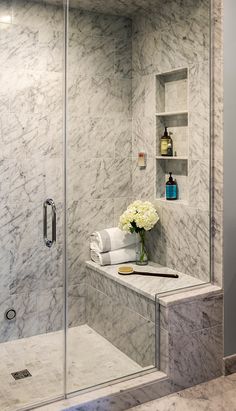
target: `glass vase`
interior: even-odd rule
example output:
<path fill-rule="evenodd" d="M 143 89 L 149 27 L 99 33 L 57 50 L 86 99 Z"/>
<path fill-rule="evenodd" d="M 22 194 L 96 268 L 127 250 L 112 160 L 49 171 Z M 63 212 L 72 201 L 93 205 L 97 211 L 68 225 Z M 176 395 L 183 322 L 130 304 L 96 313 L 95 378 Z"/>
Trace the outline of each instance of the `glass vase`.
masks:
<path fill-rule="evenodd" d="M 137 233 L 136 244 L 136 264 L 139 265 L 147 265 L 148 263 L 148 256 L 146 247 L 145 242 L 145 230 L 141 231 L 142 232 Z"/>

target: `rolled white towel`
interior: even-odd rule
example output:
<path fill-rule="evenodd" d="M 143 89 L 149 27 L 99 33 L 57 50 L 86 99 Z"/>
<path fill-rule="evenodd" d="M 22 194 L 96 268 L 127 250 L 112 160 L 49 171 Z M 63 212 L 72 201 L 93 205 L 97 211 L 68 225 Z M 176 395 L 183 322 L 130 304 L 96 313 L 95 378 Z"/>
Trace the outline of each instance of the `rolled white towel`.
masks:
<path fill-rule="evenodd" d="M 104 253 L 99 253 L 98 251 L 92 250 L 91 251 L 91 260 L 102 266 L 107 265 L 119 264 L 122 263 L 134 261 L 136 260 L 136 249 L 135 245 L 131 245 L 131 246 L 124 248 Z"/>
<path fill-rule="evenodd" d="M 119 249 L 135 244 L 136 240 L 135 234 L 128 233 L 121 230 L 117 227 L 106 229 L 99 231 L 97 231 L 92 234 L 90 238 L 90 249 L 96 251 L 100 253 Z"/>

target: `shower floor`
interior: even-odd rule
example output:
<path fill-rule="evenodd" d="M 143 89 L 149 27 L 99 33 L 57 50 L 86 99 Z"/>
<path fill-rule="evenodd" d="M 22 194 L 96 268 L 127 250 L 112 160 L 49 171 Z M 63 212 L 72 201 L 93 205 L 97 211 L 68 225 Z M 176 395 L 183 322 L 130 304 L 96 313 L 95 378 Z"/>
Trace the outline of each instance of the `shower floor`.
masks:
<path fill-rule="evenodd" d="M 7 342 L 0 345 L 0 362 L 1 366 L 0 385 L 0 411 L 12 411 L 24 406 L 50 399 L 62 395 L 63 391 L 63 332 L 59 331 L 52 333 L 39 335 L 19 340 Z M 88 326 L 84 325 L 69 329 L 68 334 L 68 386 L 67 390 L 70 392 L 78 390 L 141 371 L 144 369 L 140 366 Z M 24 369 L 28 369 L 32 376 L 21 380 L 14 380 L 10 373 Z"/>

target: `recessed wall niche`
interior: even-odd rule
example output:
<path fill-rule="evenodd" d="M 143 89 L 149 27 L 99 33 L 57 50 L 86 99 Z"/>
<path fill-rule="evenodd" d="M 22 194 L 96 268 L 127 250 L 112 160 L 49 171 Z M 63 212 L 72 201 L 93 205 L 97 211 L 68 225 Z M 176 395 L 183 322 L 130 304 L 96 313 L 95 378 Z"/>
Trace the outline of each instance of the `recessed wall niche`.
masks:
<path fill-rule="evenodd" d="M 176 178 L 178 186 L 178 201 L 188 202 L 188 165 L 189 147 L 188 124 L 188 68 L 181 68 L 172 71 L 159 74 L 155 76 L 156 78 L 156 196 L 158 200 L 165 201 L 165 184 L 169 176 L 169 172 L 173 172 L 173 177 Z M 164 132 L 166 126 L 173 140 L 173 157 L 161 156 L 160 147 L 161 138 Z"/>

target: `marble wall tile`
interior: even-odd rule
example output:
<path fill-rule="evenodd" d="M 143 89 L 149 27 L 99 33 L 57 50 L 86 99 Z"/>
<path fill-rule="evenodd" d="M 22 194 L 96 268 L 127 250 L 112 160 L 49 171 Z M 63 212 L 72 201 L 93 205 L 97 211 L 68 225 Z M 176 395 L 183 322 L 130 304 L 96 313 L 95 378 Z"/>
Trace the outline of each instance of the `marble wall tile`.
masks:
<path fill-rule="evenodd" d="M 60 157 L 62 154 L 62 116 L 56 119 L 53 114 L 42 116 L 39 114 L 24 114 L 10 113 L 8 112 L 0 117 L 0 144 L 3 157 L 7 159 L 12 158 L 19 160 L 25 157 L 43 157 L 47 156 L 51 158 L 54 157 Z M 35 124 L 39 124 L 36 129 Z M 47 135 L 47 139 L 45 139 L 45 135 Z"/>
<path fill-rule="evenodd" d="M 40 236 L 38 229 L 40 220 L 42 228 L 42 207 L 36 207 L 34 206 L 26 208 L 17 205 L 10 204 L 3 209 L 1 231 L 1 260 L 4 264 L 4 270 L 1 276 L 1 287 L 7 287 L 11 294 L 22 293 L 30 291 L 34 291 L 35 287 L 38 289 L 43 289 L 54 285 L 60 283 L 62 277 L 62 273 L 56 264 L 61 260 L 62 251 L 59 245 L 51 250 L 47 249 L 44 244 L 42 232 L 41 228 Z"/>
<path fill-rule="evenodd" d="M 46 31 L 44 27 L 39 29 L 38 49 L 39 57 L 39 68 L 42 67 L 42 70 L 53 72 L 63 72 L 64 54 L 63 55 L 64 42 L 63 31 L 49 26 Z"/>
<path fill-rule="evenodd" d="M 3 191 L 2 194 L 5 198 L 5 201 L 9 204 L 14 204 L 17 202 L 25 204 L 34 202 L 38 204 L 42 204 L 42 201 L 44 190 L 45 177 L 44 172 L 39 166 L 39 160 L 31 158 L 30 163 L 28 160 L 19 162 L 19 163 L 15 160 L 12 159 L 1 162 L 2 176 L 6 177 L 2 182 L 2 187 Z"/>
<path fill-rule="evenodd" d="M 131 84 L 130 79 L 121 78 L 97 77 L 90 78 L 86 77 L 79 77 L 71 76 L 69 86 L 69 112 L 76 115 L 80 118 L 86 116 L 99 116 L 108 117 L 119 114 L 124 114 L 130 117 L 131 113 Z M 82 97 L 86 95 L 86 99 Z"/>
<path fill-rule="evenodd" d="M 54 289 L 41 291 L 32 291 L 24 293 L 18 293 L 11 295 L 5 295 L 0 304 L 0 318 L 1 342 L 24 338 L 43 333 L 45 333 L 62 329 L 63 323 L 63 289 L 62 287 Z M 11 321 L 7 321 L 4 316 L 6 310 L 12 308 L 16 310 L 16 318 Z"/>
<path fill-rule="evenodd" d="M 218 292 L 213 295 L 200 297 L 194 301 L 191 300 L 177 303 L 168 307 L 160 307 L 156 305 L 157 314 L 160 321 L 157 327 L 157 337 L 160 342 L 160 351 L 163 358 L 163 365 L 168 375 L 175 383 L 183 388 L 197 384 L 216 377 L 222 374 L 223 332 L 223 292 Z"/>
<path fill-rule="evenodd" d="M 108 118 L 98 117 L 83 117 L 78 123 L 78 117 L 69 115 L 69 133 L 70 145 L 68 149 L 68 161 L 76 161 L 94 158 L 106 158 L 129 157 L 131 156 L 132 141 L 131 140 L 131 121 L 124 116 L 116 116 Z"/>
<path fill-rule="evenodd" d="M 118 197 L 114 199 L 114 226 L 116 226 L 120 223 L 119 222 L 120 217 L 127 208 L 135 199 L 131 197 L 124 198 L 122 197 Z"/>
<path fill-rule="evenodd" d="M 159 369 L 163 372 L 168 375 L 169 373 L 169 354 L 168 350 L 169 340 L 169 336 L 168 332 L 162 329 L 160 329 L 160 343 L 159 341 L 160 346 L 159 355 L 157 355 L 157 358 L 159 357 L 159 361 L 157 360 L 159 365 Z"/>
<path fill-rule="evenodd" d="M 38 47 L 38 32 L 37 28 L 31 28 L 18 26 L 10 24 L 0 24 L 0 50 L 2 57 L 2 63 L 4 67 L 8 67 L 17 66 L 21 65 L 21 68 L 29 69 L 33 69 L 38 60 L 37 45 Z"/>
<path fill-rule="evenodd" d="M 147 76 L 144 77 L 143 75 L 136 73 L 133 69 L 132 82 L 132 116 L 138 118 L 145 115 L 146 91 L 146 82 Z M 153 85 L 155 84 L 153 81 Z"/>
<path fill-rule="evenodd" d="M 86 287 L 85 283 L 81 283 L 77 285 L 73 285 L 69 286 L 68 293 L 68 298 L 67 302 L 68 306 L 68 326 L 71 327 L 81 325 L 86 323 L 85 303 L 86 295 Z"/>
<path fill-rule="evenodd" d="M 17 330 L 17 338 L 22 338 L 29 337 L 33 335 L 37 335 L 39 332 L 39 323 L 37 301 L 37 297 L 35 292 L 31 293 L 23 294 L 16 294 L 15 296 L 11 296 L 12 300 L 14 301 L 12 305 L 16 307 L 16 319 L 15 323 Z M 12 334 L 11 337 L 12 340 Z"/>
<path fill-rule="evenodd" d="M 11 68 L 16 66 L 23 70 L 61 72 L 62 70 L 63 56 L 63 32 L 53 29 L 50 25 L 45 31 L 45 27 L 42 28 L 39 20 L 36 26 L 25 26 L 20 23 L 18 24 L 5 24 L 0 22 L 0 48 L 2 56 L 2 65 L 6 68 Z"/>
<path fill-rule="evenodd" d="M 160 72 L 161 63 L 162 57 L 162 44 L 160 31 L 147 32 L 143 33 L 138 30 L 133 32 L 132 41 L 132 68 L 135 74 L 146 75 Z"/>
<path fill-rule="evenodd" d="M 168 324 L 169 331 L 175 334 L 180 336 L 184 334 L 188 334 L 194 332 L 207 328 L 214 327 L 223 324 L 223 297 L 222 293 L 216 296 L 206 297 L 201 300 L 197 300 L 187 303 L 181 303 L 170 308 L 168 319 L 169 319 Z"/>
<path fill-rule="evenodd" d="M 132 47 L 132 41 L 130 37 L 127 36 L 119 38 L 115 39 L 115 74 L 121 75 L 122 76 L 126 78 L 131 78 L 132 74 L 132 52 L 131 54 Z"/>
<path fill-rule="evenodd" d="M 113 38 L 109 36 L 107 37 L 104 36 L 100 37 L 91 36 L 87 34 L 83 35 L 80 33 L 71 33 L 69 40 L 68 59 L 69 57 L 69 73 L 76 69 L 76 75 L 87 76 L 89 77 L 94 76 L 110 77 L 114 75 L 115 67 L 115 42 Z"/>
<path fill-rule="evenodd" d="M 203 159 L 201 160 L 191 160 L 189 164 L 189 202 L 192 206 L 197 207 L 202 210 L 209 210 L 210 190 L 210 178 L 209 159 Z"/>
<path fill-rule="evenodd" d="M 166 258 L 165 249 L 163 246 L 164 244 L 162 240 L 162 229 L 163 219 L 162 212 L 163 208 L 159 206 L 156 206 L 157 211 L 159 218 L 159 220 L 155 227 L 150 231 L 146 234 L 147 242 L 148 254 L 151 261 L 157 262 L 164 266 L 166 266 Z"/>
<path fill-rule="evenodd" d="M 151 321 L 146 319 L 135 312 L 120 304 L 120 301 L 109 297 L 92 287 L 88 285 L 87 292 L 86 309 L 87 323 L 96 331 L 102 335 L 118 348 L 139 364 L 143 366 L 151 366 L 155 364 L 155 325 Z"/>
<path fill-rule="evenodd" d="M 9 96 L 8 96 L 5 94 L 0 93 L 0 115 L 5 114 L 7 114 L 9 111 Z"/>
<path fill-rule="evenodd" d="M 170 362 L 169 366 L 171 369 L 170 374 L 172 374 L 175 383 L 184 388 L 195 385 L 208 380 L 218 377 L 222 374 L 223 337 L 222 332 L 222 325 L 192 333 L 191 335 L 183 335 L 177 339 L 174 337 L 169 343 L 173 345 L 172 356 L 170 356 Z"/>
<path fill-rule="evenodd" d="M 132 181 L 131 177 L 132 169 L 132 160 L 129 158 L 119 158 L 115 159 L 109 158 L 96 158 L 81 162 L 76 162 L 71 165 L 70 174 L 72 178 L 69 188 L 69 197 L 73 199 L 73 193 L 76 193 L 76 200 L 91 199 L 89 200 L 95 199 L 100 200 L 111 199 L 115 197 L 129 197 L 132 193 Z M 72 177 L 75 172 L 75 176 L 80 176 L 80 180 L 77 180 Z"/>
<path fill-rule="evenodd" d="M 19 294 L 12 296 L 7 294 L 5 289 L 4 295 L 1 299 L 0 308 L 0 341 L 3 342 L 18 338 L 20 338 L 37 334 L 38 330 L 37 314 L 36 293 L 29 293 Z M 5 318 L 5 311 L 11 308 L 15 309 L 16 315 L 15 319 L 8 321 Z"/>
<path fill-rule="evenodd" d="M 155 129 L 155 117 L 133 117 L 132 122 L 132 149 L 134 157 L 138 157 L 138 152 L 145 152 L 149 156 L 153 157 L 154 153 L 155 141 L 156 136 Z"/>
<path fill-rule="evenodd" d="M 85 198 L 79 201 L 69 201 L 67 213 L 68 229 L 68 281 L 70 286 L 78 284 L 85 278 L 85 261 L 90 260 L 89 237 L 93 231 L 102 229 L 105 227 L 112 227 L 113 225 L 114 214 L 113 207 L 113 200 L 86 200 Z"/>
<path fill-rule="evenodd" d="M 209 163 L 210 147 L 210 84 L 209 61 L 205 60 L 199 64 L 190 67 L 189 72 L 189 111 L 190 109 L 189 118 L 189 156 L 193 159 L 205 158 Z"/>
<path fill-rule="evenodd" d="M 152 153 L 156 137 L 155 126 L 150 118 L 155 118 L 155 110 L 163 111 L 155 97 L 155 75 L 181 67 L 189 67 L 189 90 L 185 92 L 185 107 L 187 100 L 189 112 L 189 147 L 186 143 L 187 139 L 186 131 L 179 127 L 169 127 L 174 134 L 175 149 L 179 155 L 187 155 L 190 159 L 186 172 L 179 173 L 179 169 L 172 162 L 167 168 L 173 167 L 181 190 L 181 197 L 188 201 L 190 206 L 205 211 L 205 215 L 187 208 L 177 210 L 176 225 L 190 213 L 194 220 L 191 230 L 197 230 L 198 234 L 191 239 L 186 234 L 188 230 L 179 228 L 175 234 L 171 230 L 168 238 L 172 240 L 171 246 L 166 243 L 166 233 L 168 222 L 168 207 L 163 204 L 163 217 L 161 222 L 162 234 L 158 231 L 152 234 L 153 244 L 151 248 L 152 259 L 176 268 L 183 272 L 194 275 L 207 281 L 209 276 L 209 236 L 208 212 L 209 208 L 209 187 L 210 165 L 209 161 L 210 121 L 209 57 L 210 53 L 209 44 L 210 35 L 209 24 L 210 13 L 208 1 L 200 0 L 195 2 L 190 0 L 183 5 L 180 1 L 173 1 L 169 0 L 155 5 L 152 13 L 136 13 L 132 20 L 133 36 L 132 42 L 133 46 L 132 112 L 133 116 L 133 155 L 141 148 L 148 153 Z M 133 172 L 133 193 L 141 192 L 141 198 L 145 196 L 153 201 L 152 186 L 154 179 L 155 168 L 148 167 L 147 170 L 139 170 L 135 168 Z M 167 177 L 167 172 L 161 163 L 157 163 L 157 188 L 154 198 L 164 196 L 165 184 Z M 167 108 L 173 109 L 173 94 L 178 92 L 175 83 L 175 88 L 168 89 Z M 180 246 L 179 239 L 181 230 L 187 243 Z M 157 124 L 158 136 L 163 130 L 165 123 Z M 188 248 L 192 240 L 192 249 Z M 201 228 L 196 224 L 204 224 Z M 201 237 L 201 245 L 197 244 Z M 157 140 L 157 154 L 159 149 Z"/>
<path fill-rule="evenodd" d="M 63 7 L 55 7 L 45 2 L 33 2 L 30 0 L 12 0 L 13 20 L 13 24 L 18 24 L 24 27 L 39 27 L 46 30 L 50 27 L 56 30 L 63 31 Z M 59 6 L 62 6 L 62 1 L 60 0 Z"/>
<path fill-rule="evenodd" d="M 185 67 L 194 62 L 199 60 L 203 58 L 207 60 L 209 53 L 209 42 L 207 45 L 207 38 L 203 31 L 196 29 L 192 31 L 192 27 L 188 32 L 187 28 L 183 29 L 183 25 L 179 25 L 162 31 L 161 37 L 162 47 L 162 52 L 161 56 L 162 62 L 162 72 L 169 71 L 177 67 Z M 196 45 L 193 48 L 193 42 Z"/>
<path fill-rule="evenodd" d="M 166 262 L 167 266 L 173 268 L 206 281 L 209 279 L 209 221 L 208 212 L 201 211 L 201 212 L 196 209 L 186 207 L 184 208 L 185 212 L 183 214 L 183 207 L 178 207 L 174 206 L 163 207 L 162 230 L 162 236 L 165 247 Z M 173 231 L 175 231 L 175 235 L 173 235 Z"/>
<path fill-rule="evenodd" d="M 146 165 L 145 169 L 140 168 L 138 165 L 138 159 L 133 157 L 132 162 L 132 187 L 133 195 L 136 199 L 147 200 L 153 201 L 153 197 L 155 188 L 154 175 L 155 160 L 153 157 L 147 156 Z"/>
<path fill-rule="evenodd" d="M 115 38 L 121 37 L 126 38 L 130 38 L 132 34 L 132 30 L 131 21 L 129 18 L 121 16 L 117 16 L 110 14 L 89 12 L 81 9 L 75 9 L 71 8 L 69 16 L 70 32 L 81 33 L 85 35 L 88 34 L 94 36 L 107 36 Z"/>
<path fill-rule="evenodd" d="M 134 30 L 138 29 L 142 31 L 154 31 L 166 29 L 169 27 L 175 27 L 179 25 L 187 26 L 188 30 L 194 24 L 202 28 L 203 24 L 206 31 L 209 24 L 209 11 L 207 11 L 208 5 L 209 5 L 208 0 L 186 0 L 183 7 L 181 0 L 174 1 L 170 0 L 165 0 L 164 2 L 158 3 L 154 1 L 152 4 L 152 14 L 150 11 L 139 13 L 134 14 L 133 19 Z M 148 10 L 150 2 L 146 2 L 146 6 Z"/>
<path fill-rule="evenodd" d="M 125 287 L 94 271 L 87 268 L 86 271 L 86 284 L 94 288 L 110 297 L 115 299 L 119 301 L 121 305 L 129 309 L 134 311 L 143 317 L 150 320 L 154 323 L 155 321 L 155 303 L 149 299 Z"/>
<path fill-rule="evenodd" d="M 39 327 L 39 333 L 43 333 L 47 332 L 56 331 L 62 329 L 63 325 L 63 309 L 64 305 L 63 292 L 63 287 L 47 290 L 39 294 L 37 298 L 38 317 Z"/>
<path fill-rule="evenodd" d="M 19 160 L 15 159 L 4 160 L 1 162 L 0 167 L 2 174 L 5 178 L 2 182 L 2 195 L 5 202 L 14 206 L 17 202 L 23 208 L 25 204 L 35 204 L 35 208 L 42 207 L 42 206 L 46 196 L 53 196 L 57 204 L 62 199 L 62 164 L 61 159 L 42 159 L 35 157 L 31 157 Z"/>
<path fill-rule="evenodd" d="M 34 72 L 29 70 L 25 71 L 20 69 L 16 72 L 13 68 L 1 71 L 0 77 L 0 81 L 2 85 L 1 93 L 9 96 L 10 106 L 10 112 L 19 114 L 32 114 L 30 113 L 40 114 L 43 116 L 48 115 L 53 112 L 55 116 L 62 117 L 63 109 L 62 93 L 63 87 L 63 79 L 61 73 L 48 72 L 47 76 L 42 72 L 38 71 Z M 10 76 L 11 82 L 7 81 Z"/>

